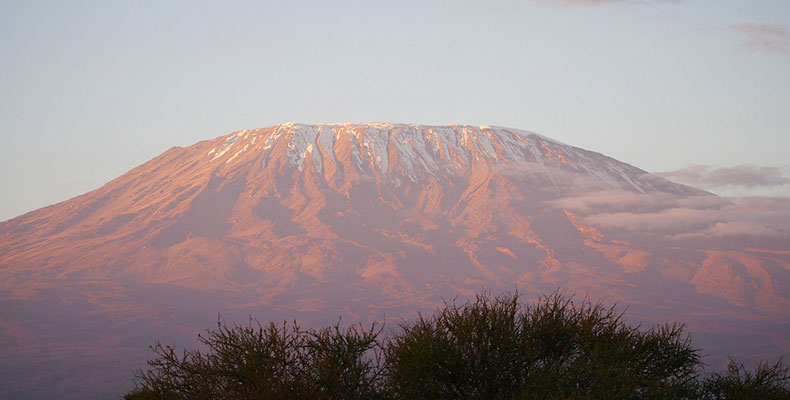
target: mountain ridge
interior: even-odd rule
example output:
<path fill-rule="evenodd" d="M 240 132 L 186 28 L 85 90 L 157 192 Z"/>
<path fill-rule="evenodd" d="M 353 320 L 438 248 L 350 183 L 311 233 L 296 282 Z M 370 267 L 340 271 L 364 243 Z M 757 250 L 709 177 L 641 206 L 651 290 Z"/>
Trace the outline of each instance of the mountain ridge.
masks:
<path fill-rule="evenodd" d="M 444 299 L 474 295 L 478 290 L 518 290 L 530 296 L 562 290 L 631 305 L 635 317 L 648 322 L 673 321 L 690 324 L 696 335 L 719 338 L 720 348 L 711 347 L 720 361 L 730 354 L 750 356 L 790 350 L 786 337 L 790 298 L 790 257 L 784 237 L 674 236 L 665 227 L 677 225 L 683 234 L 704 232 L 724 219 L 729 202 L 703 191 L 671 182 L 606 156 L 561 143 L 527 131 L 483 125 L 311 124 L 288 123 L 242 131 L 168 150 L 93 191 L 0 223 L 0 304 L 11 317 L 0 321 L 0 345 L 6 342 L 10 361 L 0 361 L 0 387 L 22 377 L 26 368 L 62 365 L 61 375 L 74 377 L 69 359 L 52 350 L 80 348 L 109 364 L 120 348 L 127 352 L 122 373 L 127 376 L 131 363 L 147 359 L 144 346 L 162 335 L 188 340 L 220 313 L 269 319 L 298 319 L 329 324 L 339 316 L 361 322 L 387 316 L 406 317 L 441 306 Z M 111 373 L 84 369 L 76 380 L 102 379 L 108 386 L 119 379 Z M 762 338 L 757 344 L 732 339 L 744 331 Z M 95 321 L 80 327 L 70 321 Z"/>

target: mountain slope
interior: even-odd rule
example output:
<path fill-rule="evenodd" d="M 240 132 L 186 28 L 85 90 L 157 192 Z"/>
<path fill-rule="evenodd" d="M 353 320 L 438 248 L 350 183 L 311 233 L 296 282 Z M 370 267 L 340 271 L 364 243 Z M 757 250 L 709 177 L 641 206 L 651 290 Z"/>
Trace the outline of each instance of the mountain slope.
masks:
<path fill-rule="evenodd" d="M 231 238 L 251 244 L 268 235 L 334 239 L 345 236 L 337 231 L 365 223 L 354 218 L 391 217 L 383 227 L 395 232 L 398 224 L 411 219 L 423 229 L 439 216 L 454 230 L 465 225 L 470 236 L 477 237 L 496 216 L 504 217 L 516 195 L 542 199 L 561 186 L 570 173 L 591 177 L 612 187 L 641 192 L 664 192 L 676 194 L 699 194 L 695 189 L 674 184 L 607 157 L 546 139 L 536 134 L 501 128 L 458 126 L 444 127 L 380 124 L 301 125 L 285 124 L 252 131 L 242 131 L 186 148 L 174 148 L 95 191 L 60 204 L 2 223 L 0 234 L 5 235 L 2 261 L 7 264 L 29 264 L 41 269 L 41 257 L 47 256 L 44 265 L 58 265 L 60 274 L 103 264 L 108 254 L 139 258 L 132 268 L 149 279 L 174 281 L 182 278 L 162 271 L 161 264 L 174 265 L 172 258 L 162 259 L 166 251 L 188 240 L 213 240 Z M 532 187 L 513 187 L 514 179 L 533 183 Z M 107 270 L 110 275 L 124 269 Z"/>
<path fill-rule="evenodd" d="M 395 124 L 285 124 L 254 130 L 245 130 L 183 148 L 173 148 L 92 192 L 0 223 L 0 300 L 8 312 L 1 329 L 13 361 L 0 364 L 12 381 L 20 359 L 52 352 L 51 343 L 61 343 L 60 348 L 92 348 L 93 338 L 104 339 L 103 352 L 127 349 L 126 361 L 143 359 L 134 347 L 162 336 L 181 337 L 208 326 L 217 313 L 240 316 L 252 314 L 263 319 L 296 317 L 315 323 L 333 322 L 341 313 L 346 319 L 366 321 L 387 316 L 407 316 L 436 307 L 443 300 L 484 290 L 519 290 L 531 296 L 557 289 L 630 304 L 633 316 L 648 322 L 675 320 L 689 323 L 697 335 L 714 338 L 716 358 L 729 353 L 764 354 L 788 351 L 786 320 L 790 311 L 790 256 L 787 237 L 681 236 L 706 230 L 725 219 L 728 202 L 689 186 L 679 185 L 603 155 L 566 145 L 530 132 L 498 127 L 430 126 Z M 53 316 L 54 312 L 93 320 L 96 324 L 78 328 Z M 86 369 L 82 372 L 110 387 L 117 376 Z M 641 213 L 654 213 L 653 223 L 625 225 Z M 759 343 L 741 344 L 731 339 L 745 333 L 760 336 Z M 682 222 L 681 235 L 665 231 L 668 221 Z M 94 349 L 96 360 L 111 356 Z"/>

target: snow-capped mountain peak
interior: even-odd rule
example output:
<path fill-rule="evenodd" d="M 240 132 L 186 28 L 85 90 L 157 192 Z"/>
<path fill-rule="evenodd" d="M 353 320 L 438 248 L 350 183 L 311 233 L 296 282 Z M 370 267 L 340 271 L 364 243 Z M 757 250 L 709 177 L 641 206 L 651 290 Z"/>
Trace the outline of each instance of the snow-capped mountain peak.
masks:
<path fill-rule="evenodd" d="M 495 126 L 447 125 L 443 126 L 385 123 L 352 123 L 306 124 L 289 122 L 265 128 L 239 131 L 214 140 L 206 155 L 211 162 L 230 164 L 259 159 L 262 168 L 289 166 L 303 169 L 307 159 L 318 173 L 325 173 L 328 164 L 347 164 L 361 173 L 374 175 L 388 180 L 417 182 L 425 175 L 444 177 L 463 174 L 480 165 L 506 167 L 516 165 L 520 168 L 537 169 L 549 173 L 554 170 L 577 173 L 592 177 L 617 188 L 644 192 L 667 191 L 675 193 L 692 193 L 691 188 L 673 184 L 637 168 L 597 153 L 574 147 L 529 131 Z"/>

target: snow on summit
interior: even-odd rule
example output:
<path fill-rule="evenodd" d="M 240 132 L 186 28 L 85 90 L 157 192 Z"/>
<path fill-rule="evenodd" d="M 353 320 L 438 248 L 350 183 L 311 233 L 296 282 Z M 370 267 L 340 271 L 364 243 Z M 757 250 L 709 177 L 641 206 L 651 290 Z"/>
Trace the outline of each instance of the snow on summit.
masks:
<path fill-rule="evenodd" d="M 323 174 L 328 164 L 337 165 L 347 163 L 360 171 L 399 181 L 403 178 L 416 183 L 422 175 L 443 176 L 457 174 L 479 165 L 503 165 L 514 164 L 531 168 L 556 168 L 586 175 L 618 188 L 641 192 L 668 191 L 686 193 L 688 188 L 665 181 L 637 168 L 602 155 L 565 144 L 529 131 L 495 126 L 446 125 L 442 126 L 386 123 L 357 123 L 305 124 L 288 122 L 264 128 L 238 131 L 215 140 L 214 145 L 206 154 L 210 161 L 229 163 L 247 161 L 251 158 L 259 158 L 262 168 L 287 161 L 287 165 L 302 170 L 308 158 L 315 171 Z"/>

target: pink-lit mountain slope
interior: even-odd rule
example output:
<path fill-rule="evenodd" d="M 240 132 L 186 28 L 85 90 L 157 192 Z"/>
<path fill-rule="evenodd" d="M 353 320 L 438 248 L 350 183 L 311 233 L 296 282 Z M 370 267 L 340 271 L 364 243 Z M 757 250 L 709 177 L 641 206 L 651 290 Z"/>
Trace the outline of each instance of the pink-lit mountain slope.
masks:
<path fill-rule="evenodd" d="M 3 311 L 0 345 L 7 356 L 0 363 L 0 387 L 8 387 L 5 398 L 21 394 L 20 374 L 42 369 L 41 379 L 81 398 L 88 386 L 122 392 L 129 387 L 130 370 L 148 356 L 144 347 L 158 338 L 190 344 L 195 330 L 210 327 L 218 312 L 230 318 L 252 315 L 261 319 L 295 318 L 317 324 L 335 321 L 340 314 L 347 321 L 408 317 L 437 307 L 443 299 L 467 296 L 484 289 L 494 292 L 517 289 L 529 297 L 557 289 L 630 305 L 628 317 L 647 322 L 684 321 L 715 363 L 728 354 L 765 357 L 790 351 L 790 237 L 785 226 L 759 226 L 732 218 L 732 203 L 697 189 L 671 182 L 614 159 L 521 130 L 484 126 L 430 126 L 391 124 L 286 124 L 261 129 L 245 130 L 183 148 L 174 148 L 88 194 L 0 223 L 0 299 Z"/>

